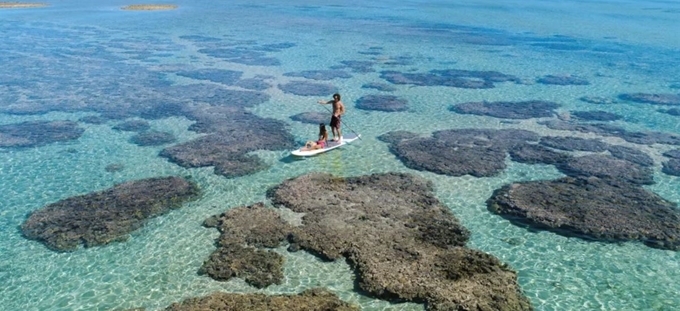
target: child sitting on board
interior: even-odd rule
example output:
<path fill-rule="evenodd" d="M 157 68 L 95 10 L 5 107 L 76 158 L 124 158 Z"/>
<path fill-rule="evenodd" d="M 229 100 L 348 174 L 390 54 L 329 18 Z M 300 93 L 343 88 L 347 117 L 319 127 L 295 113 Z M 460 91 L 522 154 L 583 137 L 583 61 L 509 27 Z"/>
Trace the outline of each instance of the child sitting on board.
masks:
<path fill-rule="evenodd" d="M 325 148 L 328 137 L 327 131 L 324 123 L 320 123 L 319 132 L 319 137 L 317 141 L 306 141 L 308 142 L 304 145 L 306 146 L 301 149 L 301 151 L 307 151 L 321 149 Z"/>

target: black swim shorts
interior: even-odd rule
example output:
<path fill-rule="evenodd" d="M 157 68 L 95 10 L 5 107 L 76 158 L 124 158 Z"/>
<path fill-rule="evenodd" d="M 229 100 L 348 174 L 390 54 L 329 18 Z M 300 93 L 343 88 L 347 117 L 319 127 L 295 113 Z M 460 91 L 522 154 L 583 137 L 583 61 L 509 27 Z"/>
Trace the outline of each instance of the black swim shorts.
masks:
<path fill-rule="evenodd" d="M 341 118 L 340 116 L 333 116 L 331 117 L 330 126 L 332 128 L 340 128 Z"/>

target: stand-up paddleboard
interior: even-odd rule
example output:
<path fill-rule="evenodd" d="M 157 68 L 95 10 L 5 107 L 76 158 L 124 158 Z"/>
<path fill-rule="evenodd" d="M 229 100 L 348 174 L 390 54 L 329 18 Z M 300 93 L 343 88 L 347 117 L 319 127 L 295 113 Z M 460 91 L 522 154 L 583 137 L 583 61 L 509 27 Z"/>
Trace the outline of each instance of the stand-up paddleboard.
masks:
<path fill-rule="evenodd" d="M 328 140 L 325 148 L 312 150 L 302 151 L 302 148 L 292 151 L 292 155 L 304 157 L 317 155 L 340 147 L 350 143 L 354 141 L 361 136 L 353 133 L 349 133 L 351 134 L 344 135 L 340 142 Z"/>

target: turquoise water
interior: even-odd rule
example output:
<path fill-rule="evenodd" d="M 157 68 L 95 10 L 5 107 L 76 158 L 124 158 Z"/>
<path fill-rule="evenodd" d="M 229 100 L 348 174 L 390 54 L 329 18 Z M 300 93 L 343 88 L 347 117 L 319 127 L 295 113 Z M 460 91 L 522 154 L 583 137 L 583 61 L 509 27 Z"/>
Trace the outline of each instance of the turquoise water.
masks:
<path fill-rule="evenodd" d="M 90 103 L 145 95 L 145 78 L 163 74 L 168 83 L 189 84 L 198 82 L 171 72 L 209 68 L 243 71 L 243 79 L 267 75 L 269 101 L 248 109 L 259 116 L 284 120 L 297 140 L 303 141 L 315 136 L 316 127 L 292 121 L 288 117 L 302 112 L 326 110 L 314 103 L 321 98 L 284 94 L 276 85 L 303 79 L 283 75 L 304 70 L 326 70 L 345 61 L 374 61 L 374 72 L 351 72 L 352 78 L 318 82 L 335 85 L 349 108 L 344 124 L 362 133 L 363 140 L 334 152 L 303 161 L 291 161 L 286 151 L 256 151 L 271 169 L 231 180 L 214 174 L 212 168 L 185 169 L 157 156 L 161 147 L 140 147 L 128 142 L 133 133 L 111 130 L 116 121 L 98 125 L 79 123 L 86 130 L 79 140 L 26 149 L 2 149 L 0 158 L 0 310 L 104 310 L 144 307 L 150 310 L 161 309 L 175 301 L 216 291 L 258 292 L 239 279 L 221 283 L 195 273 L 214 248 L 217 231 L 200 226 L 204 219 L 227 209 L 264 200 L 266 189 L 286 179 L 317 170 L 344 176 L 397 171 L 417 174 L 435 182 L 437 195 L 472 232 L 469 246 L 495 255 L 518 272 L 520 285 L 537 310 L 674 310 L 680 303 L 680 256 L 677 252 L 653 249 L 638 243 L 605 244 L 564 237 L 548 232 L 530 232 L 486 211 L 485 201 L 496 188 L 514 181 L 552 179 L 563 175 L 552 166 L 512 163 L 498 176 L 489 178 L 451 177 L 407 169 L 376 137 L 392 130 L 405 130 L 426 135 L 438 130 L 454 128 L 523 128 L 547 135 L 565 133 L 550 130 L 531 119 L 509 124 L 495 118 L 456 114 L 447 110 L 449 105 L 471 101 L 517 101 L 539 99 L 561 103 L 560 112 L 579 110 L 603 110 L 624 116 L 615 124 L 636 131 L 649 130 L 680 133 L 679 118 L 658 112 L 659 106 L 627 103 L 596 105 L 579 101 L 583 95 L 614 99 L 621 93 L 679 93 L 680 78 L 680 3 L 659 1 L 325 1 L 290 1 L 174 1 L 180 8 L 170 11 L 144 12 L 121 11 L 124 1 L 56 1 L 47 8 L 0 10 L 0 64 L 0 108 L 38 102 L 49 109 L 40 114 L 0 114 L 0 125 L 32 120 L 75 120 L 94 114 L 86 109 Z M 164 175 L 192 176 L 203 190 L 202 198 L 166 215 L 151 220 L 125 242 L 59 254 L 21 236 L 18 228 L 29 212 L 61 199 L 107 188 L 124 181 Z M 525 84 L 497 83 L 493 89 L 466 89 L 435 86 L 394 85 L 393 95 L 409 100 L 409 111 L 392 113 L 354 109 L 354 100 L 377 91 L 361 88 L 364 83 L 381 82 L 380 71 L 425 72 L 434 69 L 491 70 L 518 76 Z M 351 271 L 345 262 L 324 263 L 305 253 L 287 253 L 284 248 L 278 250 L 286 256 L 285 283 L 260 290 L 265 293 L 291 293 L 318 286 L 328 287 L 346 301 L 357 303 L 365 310 L 423 310 L 422 304 L 390 304 L 354 293 Z M 234 63 L 202 53 L 201 49 L 212 46 L 284 44 L 289 47 L 265 53 L 281 63 L 276 67 Z M 672 148 L 664 145 L 636 146 L 617 138 L 604 138 L 607 142 L 637 147 L 655 158 L 655 182 L 647 189 L 680 204 L 680 179 L 661 173 L 661 153 Z M 201 135 L 187 129 L 192 122 L 182 116 L 149 121 L 152 128 L 173 133 L 181 143 Z M 532 81 L 546 75 L 572 75 L 587 79 L 591 84 L 564 86 L 538 84 Z M 120 172 L 106 172 L 103 167 L 116 163 L 125 165 Z M 82 108 L 64 111 L 62 102 Z"/>

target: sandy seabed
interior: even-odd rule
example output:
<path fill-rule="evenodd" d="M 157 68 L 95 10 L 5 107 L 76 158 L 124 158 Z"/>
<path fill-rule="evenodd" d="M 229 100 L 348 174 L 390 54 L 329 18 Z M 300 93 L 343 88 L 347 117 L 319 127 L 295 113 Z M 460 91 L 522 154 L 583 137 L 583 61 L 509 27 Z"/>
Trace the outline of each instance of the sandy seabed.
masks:
<path fill-rule="evenodd" d="M 45 3 L 30 3 L 10 2 L 0 2 L 0 9 L 7 8 L 31 8 L 44 7 L 49 5 Z"/>
<path fill-rule="evenodd" d="M 139 5 L 129 5 L 122 8 L 122 10 L 169 10 L 176 9 L 178 5 L 165 5 L 145 4 L 141 4 Z"/>

